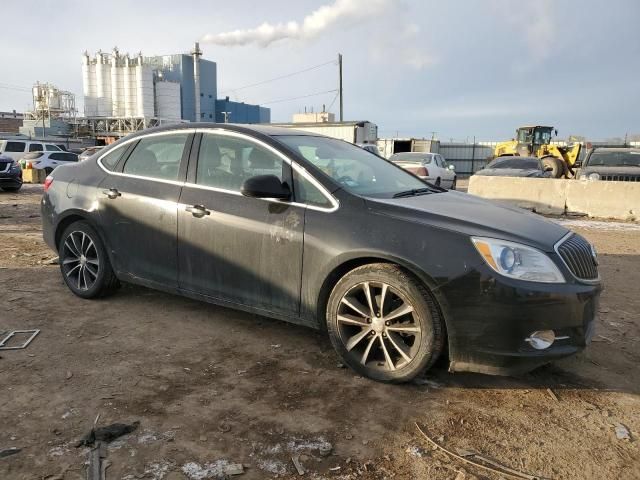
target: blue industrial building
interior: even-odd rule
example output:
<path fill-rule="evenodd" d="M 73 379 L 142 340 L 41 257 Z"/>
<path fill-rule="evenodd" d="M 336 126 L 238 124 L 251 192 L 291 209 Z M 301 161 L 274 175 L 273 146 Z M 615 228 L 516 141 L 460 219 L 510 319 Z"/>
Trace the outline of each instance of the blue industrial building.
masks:
<path fill-rule="evenodd" d="M 161 75 L 163 80 L 172 81 L 180 83 L 181 111 L 181 119 L 190 121 L 217 122 L 225 122 L 225 115 L 221 112 L 229 112 L 227 121 L 231 123 L 270 123 L 270 109 L 254 105 L 231 101 L 228 98 L 217 100 L 217 66 L 215 62 L 200 58 L 193 54 L 181 54 L 162 56 L 146 57 L 144 62 L 153 66 L 157 76 Z M 197 57 L 199 64 L 200 118 L 196 118 L 196 107 L 195 103 L 196 85 L 194 70 L 194 60 Z M 196 43 L 196 51 L 201 54 Z"/>
<path fill-rule="evenodd" d="M 238 102 L 230 101 L 229 96 L 224 99 L 220 99 L 216 101 L 216 122 L 223 123 L 243 123 L 247 124 L 260 123 L 270 123 L 270 109 L 257 105 L 247 104 L 243 102 Z M 227 112 L 226 118 L 223 112 Z"/>

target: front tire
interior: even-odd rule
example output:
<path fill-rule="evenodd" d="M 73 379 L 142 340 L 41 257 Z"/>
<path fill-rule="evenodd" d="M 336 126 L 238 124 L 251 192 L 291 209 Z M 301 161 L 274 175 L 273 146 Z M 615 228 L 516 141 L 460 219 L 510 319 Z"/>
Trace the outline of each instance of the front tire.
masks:
<path fill-rule="evenodd" d="M 397 265 L 387 264 L 369 264 L 354 269 L 337 282 L 329 298 L 326 315 L 327 327 L 331 343 L 344 362 L 359 374 L 375 380 L 391 383 L 399 383 L 409 381 L 430 367 L 438 358 L 444 346 L 444 330 L 442 320 L 433 298 L 429 292 L 417 279 Z"/>
<path fill-rule="evenodd" d="M 551 168 L 551 178 L 561 178 L 565 175 L 566 169 L 566 165 L 564 160 L 551 156 L 541 158 L 544 168 Z"/>
<path fill-rule="evenodd" d="M 87 299 L 100 297 L 112 293 L 119 285 L 110 263 L 105 247 L 100 237 L 93 227 L 85 221 L 77 221 L 68 226 L 62 234 L 58 248 L 60 269 L 64 280 L 69 289 L 77 296 Z"/>
<path fill-rule="evenodd" d="M 450 190 L 456 190 L 457 184 L 457 177 L 454 177 Z"/>

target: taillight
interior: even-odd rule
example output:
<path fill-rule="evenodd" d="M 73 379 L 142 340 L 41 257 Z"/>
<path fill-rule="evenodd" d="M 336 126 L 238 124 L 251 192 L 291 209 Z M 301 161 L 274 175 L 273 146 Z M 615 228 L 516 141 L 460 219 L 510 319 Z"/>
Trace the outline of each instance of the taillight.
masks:
<path fill-rule="evenodd" d="M 44 189 L 45 193 L 49 189 L 53 182 L 53 177 L 50 175 L 46 177 L 44 184 Z"/>
<path fill-rule="evenodd" d="M 428 175 L 428 171 L 426 167 L 419 167 L 418 169 L 417 167 L 416 174 L 418 176 L 422 176 L 427 177 Z"/>

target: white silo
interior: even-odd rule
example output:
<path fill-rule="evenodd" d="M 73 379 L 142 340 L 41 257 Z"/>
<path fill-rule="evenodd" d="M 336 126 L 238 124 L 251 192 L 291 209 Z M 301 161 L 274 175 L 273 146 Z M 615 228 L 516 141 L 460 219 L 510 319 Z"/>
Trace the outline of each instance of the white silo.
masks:
<path fill-rule="evenodd" d="M 117 48 L 114 48 L 110 59 L 111 71 L 111 88 L 112 110 L 112 116 L 124 116 L 124 106 L 123 71 L 121 64 L 120 56 Z"/>
<path fill-rule="evenodd" d="M 108 55 L 98 52 L 96 60 L 96 83 L 97 105 L 97 116 L 112 116 L 111 86 L 111 65 L 107 61 Z"/>

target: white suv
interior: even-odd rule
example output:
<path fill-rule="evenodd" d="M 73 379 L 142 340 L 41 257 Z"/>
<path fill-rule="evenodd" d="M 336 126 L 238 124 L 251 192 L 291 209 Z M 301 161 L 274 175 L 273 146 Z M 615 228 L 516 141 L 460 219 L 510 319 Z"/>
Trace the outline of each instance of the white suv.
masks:
<path fill-rule="evenodd" d="M 60 147 L 50 142 L 36 141 L 17 139 L 9 139 L 5 140 L 0 140 L 0 154 L 11 158 L 16 161 L 21 159 L 25 154 L 32 152 L 59 152 L 64 151 Z"/>

